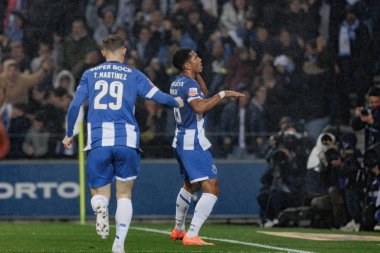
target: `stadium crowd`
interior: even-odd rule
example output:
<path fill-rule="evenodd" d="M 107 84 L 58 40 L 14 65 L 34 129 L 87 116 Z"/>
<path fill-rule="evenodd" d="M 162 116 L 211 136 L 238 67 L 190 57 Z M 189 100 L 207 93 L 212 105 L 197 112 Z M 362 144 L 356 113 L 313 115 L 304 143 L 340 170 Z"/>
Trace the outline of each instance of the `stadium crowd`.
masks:
<path fill-rule="evenodd" d="M 262 209 L 263 225 L 274 226 L 284 208 L 304 205 L 309 201 L 314 209 L 334 213 L 330 226 L 356 229 L 359 223 L 365 226 L 361 209 L 374 213 L 369 206 L 376 206 L 376 195 L 380 186 L 380 156 L 376 146 L 379 142 L 380 122 L 380 92 L 376 87 L 380 74 L 380 6 L 376 0 L 144 0 L 90 0 L 84 1 L 44 0 L 7 0 L 0 3 L 0 44 L 1 56 L 0 85 L 0 116 L 10 144 L 7 159 L 30 158 L 62 158 L 75 156 L 78 149 L 64 150 L 60 142 L 65 135 L 65 115 L 82 73 L 87 69 L 103 61 L 100 51 L 102 38 L 112 33 L 122 36 L 128 49 L 127 65 L 142 70 L 161 91 L 169 92 L 170 83 L 179 75 L 171 63 L 171 57 L 179 47 L 190 47 L 203 59 L 203 75 L 212 96 L 222 89 L 241 91 L 246 96 L 219 106 L 208 114 L 207 130 L 214 145 L 213 151 L 218 158 L 266 158 L 271 166 L 263 178 L 263 187 L 258 199 Z M 172 111 L 149 100 L 139 102 L 136 114 L 141 130 L 141 144 L 146 158 L 162 158 L 173 157 L 170 145 L 174 131 L 174 117 Z M 355 131 L 365 128 L 366 144 L 362 151 L 356 147 L 357 139 Z M 352 124 L 352 131 L 341 131 L 339 127 Z"/>

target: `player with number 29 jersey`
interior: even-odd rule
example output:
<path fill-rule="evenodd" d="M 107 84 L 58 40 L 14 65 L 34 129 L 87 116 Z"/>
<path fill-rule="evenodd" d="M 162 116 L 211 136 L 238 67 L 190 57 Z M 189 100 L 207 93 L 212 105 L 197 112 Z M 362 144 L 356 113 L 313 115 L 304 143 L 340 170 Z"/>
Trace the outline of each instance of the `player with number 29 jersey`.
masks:
<path fill-rule="evenodd" d="M 89 106 L 88 110 L 87 127 L 88 137 L 86 150 L 101 146 L 127 146 L 133 148 L 139 148 L 139 139 L 140 133 L 138 125 L 134 116 L 135 107 L 135 103 L 138 96 L 149 99 L 159 100 L 168 95 L 161 92 L 150 81 L 144 74 L 137 70 L 115 61 L 116 62 L 106 62 L 88 70 L 83 74 L 76 92 L 75 98 L 72 103 L 77 108 L 88 98 Z M 68 136 L 72 136 L 73 128 L 77 114 L 74 110 L 69 110 L 68 117 Z M 169 100 L 165 103 L 171 106 L 178 106 L 175 100 Z"/>

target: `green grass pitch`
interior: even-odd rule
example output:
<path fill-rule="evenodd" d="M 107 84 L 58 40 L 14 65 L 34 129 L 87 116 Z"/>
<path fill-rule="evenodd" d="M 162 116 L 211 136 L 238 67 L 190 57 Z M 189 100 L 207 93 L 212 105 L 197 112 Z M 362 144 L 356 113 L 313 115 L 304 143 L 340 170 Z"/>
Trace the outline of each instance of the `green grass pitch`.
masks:
<path fill-rule="evenodd" d="M 328 253 L 337 253 L 380 252 L 380 241 L 318 241 L 288 238 L 263 234 L 259 231 L 282 232 L 287 231 L 291 232 L 356 235 L 380 237 L 380 233 L 371 232 L 347 233 L 337 231 L 309 229 L 289 228 L 262 229 L 251 225 L 237 225 L 205 224 L 201 231 L 201 237 L 208 237 L 207 241 L 215 243 L 215 246 L 182 246 L 181 241 L 171 241 L 168 235 L 172 229 L 173 224 L 152 224 L 133 222 L 126 240 L 126 249 L 128 253 L 154 253 L 191 252 L 204 253 L 211 252 L 215 253 L 282 252 L 305 253 L 313 252 Z M 110 238 L 103 240 L 97 237 L 94 224 L 81 225 L 76 223 L 48 222 L 0 222 L 0 253 L 13 252 L 25 253 L 30 252 L 36 253 L 41 252 L 52 253 L 56 252 L 85 253 L 111 252 L 115 228 L 111 226 Z"/>

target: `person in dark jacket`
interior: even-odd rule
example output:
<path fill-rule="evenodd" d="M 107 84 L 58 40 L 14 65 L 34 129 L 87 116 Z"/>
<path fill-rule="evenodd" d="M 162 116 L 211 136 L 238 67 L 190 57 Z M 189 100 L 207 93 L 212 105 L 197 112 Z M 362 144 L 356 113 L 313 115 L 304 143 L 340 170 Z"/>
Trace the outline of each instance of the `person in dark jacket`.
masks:
<path fill-rule="evenodd" d="M 254 120 L 254 107 L 252 103 L 250 103 L 250 94 L 245 83 L 239 83 L 237 90 L 245 95 L 237 100 L 230 101 L 223 109 L 220 120 L 221 128 L 224 131 L 222 135 L 223 137 L 223 150 L 225 155 L 228 155 L 234 158 L 245 158 L 248 154 L 252 153 L 252 149 L 254 145 L 254 140 L 255 126 L 256 122 Z"/>
<path fill-rule="evenodd" d="M 365 151 L 371 146 L 375 144 L 380 142 L 380 88 L 374 87 L 369 90 L 368 95 L 368 99 L 369 107 L 357 107 L 355 110 L 355 116 L 352 120 L 351 125 L 353 130 L 357 131 L 365 129 Z"/>

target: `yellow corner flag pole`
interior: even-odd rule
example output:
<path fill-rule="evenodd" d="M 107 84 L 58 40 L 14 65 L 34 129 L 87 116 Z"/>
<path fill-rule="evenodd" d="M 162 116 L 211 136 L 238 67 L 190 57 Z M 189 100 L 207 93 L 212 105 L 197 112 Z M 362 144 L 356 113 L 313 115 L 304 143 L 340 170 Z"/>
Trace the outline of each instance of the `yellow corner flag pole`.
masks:
<path fill-rule="evenodd" d="M 86 215 L 85 196 L 85 154 L 83 150 L 84 148 L 84 135 L 83 122 L 82 120 L 79 124 L 78 146 L 79 160 L 79 173 L 80 193 L 80 222 L 81 224 L 85 224 Z"/>
<path fill-rule="evenodd" d="M 74 126 L 74 135 L 78 134 L 78 154 L 79 170 L 79 174 L 80 196 L 79 207 L 80 211 L 80 222 L 81 224 L 85 224 L 86 215 L 85 190 L 85 152 L 83 151 L 84 147 L 84 113 L 83 107 L 82 106 L 79 112 L 78 117 Z"/>

